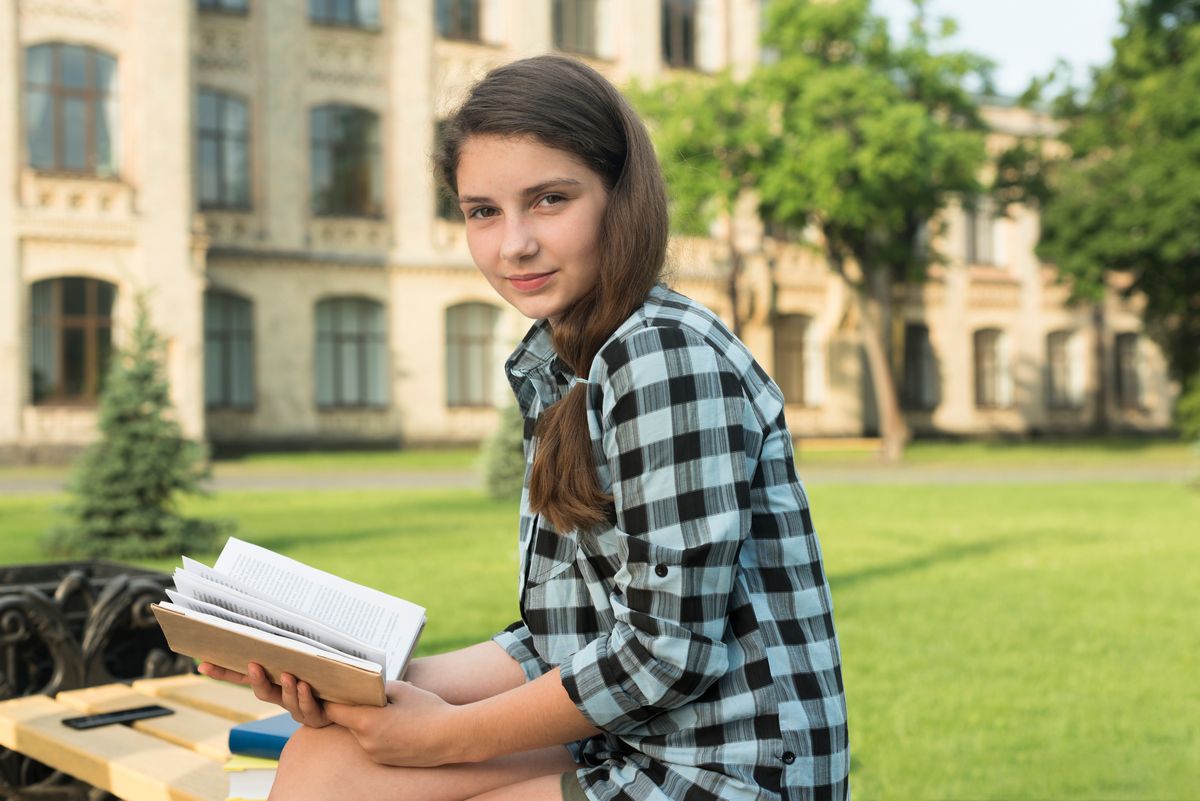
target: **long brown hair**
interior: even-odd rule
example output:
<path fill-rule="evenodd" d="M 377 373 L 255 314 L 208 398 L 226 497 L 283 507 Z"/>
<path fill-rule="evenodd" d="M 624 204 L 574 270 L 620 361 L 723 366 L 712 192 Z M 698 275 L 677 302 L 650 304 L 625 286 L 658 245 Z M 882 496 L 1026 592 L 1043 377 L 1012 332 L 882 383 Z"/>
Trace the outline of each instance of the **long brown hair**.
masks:
<path fill-rule="evenodd" d="M 663 273 L 668 235 L 668 213 L 664 182 L 647 130 L 625 100 L 603 76 L 580 62 L 561 56 L 545 55 L 514 62 L 493 70 L 474 86 L 464 103 L 445 123 L 435 165 L 451 191 L 457 195 L 456 171 L 462 145 L 474 135 L 531 136 L 547 146 L 568 152 L 599 175 L 609 193 L 599 235 L 599 280 L 589 293 L 565 312 L 551 330 L 556 353 L 579 377 L 586 377 L 598 349 L 643 301 Z M 529 490 L 530 506 L 561 532 L 603 523 L 611 498 L 600 489 L 586 417 L 586 385 L 580 382 L 562 400 L 543 411 L 535 431 L 539 442 L 531 472 Z"/>

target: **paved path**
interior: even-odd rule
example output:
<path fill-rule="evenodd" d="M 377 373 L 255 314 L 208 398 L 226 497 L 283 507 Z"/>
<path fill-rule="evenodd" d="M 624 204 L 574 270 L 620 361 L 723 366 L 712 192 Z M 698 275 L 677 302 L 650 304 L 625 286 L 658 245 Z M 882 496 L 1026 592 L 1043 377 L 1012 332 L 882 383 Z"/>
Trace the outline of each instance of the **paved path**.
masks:
<path fill-rule="evenodd" d="M 1165 482 L 1170 483 L 1196 481 L 1200 475 L 1200 468 L 1194 465 L 1175 465 L 1129 468 L 1047 466 L 909 466 L 889 467 L 880 465 L 808 466 L 800 463 L 800 474 L 806 485 L 835 484 L 908 484 L 931 485 L 1079 483 L 1100 482 Z M 262 472 L 222 471 L 218 468 L 208 487 L 217 492 L 290 490 L 347 490 L 475 488 L 482 484 L 475 471 L 444 471 L 424 472 L 398 471 Z M 0 477 L 0 496 L 58 492 L 64 488 L 66 474 L 39 472 L 24 477 L 17 471 L 6 470 Z"/>

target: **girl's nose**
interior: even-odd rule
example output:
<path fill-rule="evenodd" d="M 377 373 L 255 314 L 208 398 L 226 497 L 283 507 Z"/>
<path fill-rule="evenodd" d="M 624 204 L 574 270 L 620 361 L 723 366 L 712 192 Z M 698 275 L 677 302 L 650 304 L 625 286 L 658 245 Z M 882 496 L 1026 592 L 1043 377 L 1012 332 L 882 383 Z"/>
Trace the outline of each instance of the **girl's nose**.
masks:
<path fill-rule="evenodd" d="M 538 247 L 536 238 L 531 228 L 521 216 L 517 215 L 506 216 L 504 236 L 501 246 L 500 255 L 503 260 L 513 262 L 520 261 L 537 253 Z"/>

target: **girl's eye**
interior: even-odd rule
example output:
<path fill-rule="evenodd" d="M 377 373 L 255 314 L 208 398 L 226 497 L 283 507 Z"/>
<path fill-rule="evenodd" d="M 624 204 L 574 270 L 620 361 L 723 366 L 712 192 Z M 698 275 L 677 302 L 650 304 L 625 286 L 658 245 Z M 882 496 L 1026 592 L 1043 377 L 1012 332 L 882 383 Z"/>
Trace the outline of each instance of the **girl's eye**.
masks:
<path fill-rule="evenodd" d="M 467 216 L 469 218 L 484 219 L 492 217 L 496 213 L 496 209 L 489 207 L 476 207 L 468 211 Z"/>
<path fill-rule="evenodd" d="M 541 200 L 542 203 L 546 205 L 558 205 L 566 201 L 568 198 L 562 194 L 552 193 L 544 196 Z"/>

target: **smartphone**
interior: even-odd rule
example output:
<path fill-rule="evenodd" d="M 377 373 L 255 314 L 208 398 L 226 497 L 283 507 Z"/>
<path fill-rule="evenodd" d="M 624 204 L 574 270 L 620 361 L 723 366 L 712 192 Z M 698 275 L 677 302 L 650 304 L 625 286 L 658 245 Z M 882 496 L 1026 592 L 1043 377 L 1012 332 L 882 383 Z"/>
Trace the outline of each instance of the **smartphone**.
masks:
<path fill-rule="evenodd" d="M 174 710 L 158 705 L 148 705 L 139 707 L 91 715 L 67 718 L 62 721 L 63 725 L 79 730 L 90 729 L 113 724 L 133 722 L 139 720 L 173 714 Z"/>

